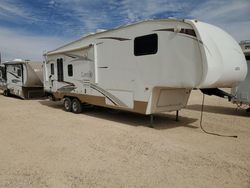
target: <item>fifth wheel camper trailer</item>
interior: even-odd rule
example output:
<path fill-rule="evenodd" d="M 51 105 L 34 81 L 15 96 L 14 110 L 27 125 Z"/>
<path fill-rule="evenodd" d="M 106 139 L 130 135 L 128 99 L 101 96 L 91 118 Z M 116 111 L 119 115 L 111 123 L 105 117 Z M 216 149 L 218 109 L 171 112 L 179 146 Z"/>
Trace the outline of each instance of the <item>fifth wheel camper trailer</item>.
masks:
<path fill-rule="evenodd" d="M 44 94 L 42 79 L 43 81 L 42 68 L 42 63 L 39 62 L 25 61 L 19 59 L 15 59 L 15 60 L 3 63 L 4 67 L 4 76 L 5 74 L 3 81 L 5 85 L 5 86 L 1 88 L 4 90 L 4 95 L 8 96 L 9 95 L 11 94 L 19 97 L 23 99 L 27 99 L 37 97 L 43 96 L 43 92 Z"/>
<path fill-rule="evenodd" d="M 81 103 L 85 103 L 117 109 L 120 109 L 145 114 L 152 114 L 160 112 L 173 111 L 177 111 L 186 106 L 192 89 L 195 88 L 209 88 L 226 87 L 230 88 L 244 80 L 247 72 L 247 68 L 245 58 L 241 49 L 237 42 L 230 36 L 222 30 L 215 26 L 194 20 L 161 19 L 163 20 L 148 20 L 117 28 L 110 30 L 88 35 L 76 41 L 44 54 L 44 84 L 45 92 L 55 100 L 59 100 L 64 99 L 64 106 L 66 111 L 71 111 L 75 113 L 81 112 L 82 108 Z"/>
<path fill-rule="evenodd" d="M 240 45 L 244 53 L 246 60 L 247 60 L 248 72 L 245 80 L 238 85 L 232 89 L 232 94 L 234 97 L 232 98 L 232 102 L 238 104 L 238 105 L 245 104 L 250 106 L 250 69 L 250 40 L 246 40 L 248 41 L 244 41 L 240 42 Z M 250 108 L 247 110 L 250 111 Z"/>

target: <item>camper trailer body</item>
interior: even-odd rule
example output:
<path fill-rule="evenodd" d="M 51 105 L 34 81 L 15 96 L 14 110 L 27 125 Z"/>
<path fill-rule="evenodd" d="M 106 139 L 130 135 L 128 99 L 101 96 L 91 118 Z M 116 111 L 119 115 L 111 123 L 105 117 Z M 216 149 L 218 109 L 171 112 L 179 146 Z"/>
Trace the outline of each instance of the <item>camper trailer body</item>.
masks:
<path fill-rule="evenodd" d="M 232 87 L 232 92 L 231 92 L 234 97 L 232 98 L 232 102 L 240 105 L 243 104 L 245 104 L 250 105 L 250 70 L 249 72 L 250 66 L 250 42 L 249 40 L 247 41 L 242 41 L 240 44 L 241 47 L 247 61 L 248 71 L 247 75 L 244 81 L 240 83 L 240 84 L 233 88 Z"/>
<path fill-rule="evenodd" d="M 9 61 L 4 63 L 6 74 L 6 86 L 4 90 L 4 94 L 6 95 L 10 94 L 15 95 L 24 99 L 33 98 L 31 97 L 39 95 L 38 96 L 42 95 L 43 91 L 42 74 L 42 63 L 36 62 L 17 60 L 13 60 L 15 61 Z"/>
<path fill-rule="evenodd" d="M 67 98 L 66 108 L 75 99 L 82 103 L 87 103 L 112 108 L 126 110 L 146 114 L 150 114 L 168 111 L 176 111 L 186 106 L 191 90 L 198 87 L 202 88 L 222 86 L 229 87 L 244 79 L 246 66 L 244 58 L 239 46 L 230 36 L 218 28 L 205 23 L 189 20 L 163 19 L 165 20 L 149 20 L 122 27 L 107 31 L 91 34 L 71 43 L 44 54 L 45 59 L 44 68 L 44 84 L 45 90 L 53 99 L 58 100 Z M 218 41 L 225 40 L 227 53 Z M 229 62 L 224 62 L 224 55 L 227 61 Z M 227 74 L 231 74 L 230 78 Z"/>

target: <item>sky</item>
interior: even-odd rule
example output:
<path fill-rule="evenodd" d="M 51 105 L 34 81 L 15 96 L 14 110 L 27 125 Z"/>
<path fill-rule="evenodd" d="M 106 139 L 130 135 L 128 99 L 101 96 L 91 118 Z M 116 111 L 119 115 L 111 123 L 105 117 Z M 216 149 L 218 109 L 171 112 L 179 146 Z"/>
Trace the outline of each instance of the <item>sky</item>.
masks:
<path fill-rule="evenodd" d="M 75 40 L 88 33 L 94 32 L 98 29 L 109 29 L 120 26 L 147 19 L 167 18 L 172 17 L 186 19 L 195 19 L 209 23 L 218 26 L 223 29 L 235 38 L 238 42 L 242 40 L 250 40 L 250 0 L 191 0 L 187 1 L 183 0 L 0 0 L 0 51 L 2 55 L 2 61 L 10 60 L 17 58 L 35 60 L 43 60 L 42 54 L 47 51 L 52 50 L 62 45 Z"/>

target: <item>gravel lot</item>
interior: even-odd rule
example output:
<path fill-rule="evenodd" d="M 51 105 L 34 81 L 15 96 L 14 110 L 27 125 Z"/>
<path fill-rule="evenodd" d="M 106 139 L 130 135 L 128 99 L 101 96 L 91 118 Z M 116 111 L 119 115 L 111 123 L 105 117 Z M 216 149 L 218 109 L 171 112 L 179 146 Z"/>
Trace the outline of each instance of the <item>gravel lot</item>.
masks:
<path fill-rule="evenodd" d="M 202 96 L 199 91 L 193 91 L 187 108 L 180 111 L 180 121 L 175 123 L 175 113 L 167 113 L 155 115 L 155 129 L 149 128 L 149 118 L 145 116 L 126 112 L 121 112 L 103 108 L 91 107 L 86 108 L 82 114 L 74 114 L 63 111 L 62 102 L 53 102 L 46 100 L 22 100 L 10 97 L 4 97 L 0 92 L 0 187 L 15 188 L 22 187 L 26 188 L 41 187 L 163 187 L 234 187 L 250 187 L 250 115 L 243 110 L 235 110 L 236 106 L 223 99 L 215 97 L 206 97 L 203 124 L 206 130 L 218 133 L 238 136 L 238 138 L 230 138 L 214 136 L 203 133 L 199 127 L 200 112 Z"/>

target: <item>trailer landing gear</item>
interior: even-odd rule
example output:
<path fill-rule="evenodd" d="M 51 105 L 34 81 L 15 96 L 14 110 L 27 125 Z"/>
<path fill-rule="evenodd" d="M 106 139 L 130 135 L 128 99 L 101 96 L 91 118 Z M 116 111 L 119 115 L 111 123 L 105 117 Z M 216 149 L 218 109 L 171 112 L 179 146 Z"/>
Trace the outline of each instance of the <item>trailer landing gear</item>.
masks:
<path fill-rule="evenodd" d="M 154 118 L 153 114 L 150 114 L 150 126 L 148 127 L 153 128 L 154 128 L 154 124 L 153 126 L 154 122 Z M 175 121 L 178 122 L 179 120 L 179 110 L 177 110 L 176 113 Z M 249 109 L 250 111 L 250 108 Z"/>
<path fill-rule="evenodd" d="M 150 128 L 154 128 L 153 123 L 154 123 L 154 119 L 153 114 L 150 114 Z"/>
<path fill-rule="evenodd" d="M 179 111 L 177 109 L 176 114 L 176 122 L 180 121 L 179 120 Z"/>

